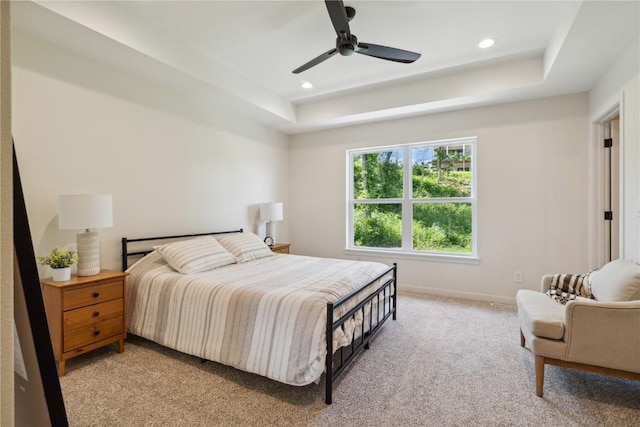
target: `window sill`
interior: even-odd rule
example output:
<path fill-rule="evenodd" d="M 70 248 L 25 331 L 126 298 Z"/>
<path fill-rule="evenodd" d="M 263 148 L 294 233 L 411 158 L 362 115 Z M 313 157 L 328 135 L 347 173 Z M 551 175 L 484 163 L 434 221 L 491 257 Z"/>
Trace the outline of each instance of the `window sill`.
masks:
<path fill-rule="evenodd" d="M 478 257 L 474 256 L 447 254 L 431 254 L 409 253 L 396 250 L 370 249 L 351 249 L 347 248 L 343 252 L 348 255 L 367 256 L 380 258 L 381 257 L 397 259 L 404 259 L 421 260 L 433 262 L 443 262 L 467 264 L 479 264 L 480 260 Z"/>

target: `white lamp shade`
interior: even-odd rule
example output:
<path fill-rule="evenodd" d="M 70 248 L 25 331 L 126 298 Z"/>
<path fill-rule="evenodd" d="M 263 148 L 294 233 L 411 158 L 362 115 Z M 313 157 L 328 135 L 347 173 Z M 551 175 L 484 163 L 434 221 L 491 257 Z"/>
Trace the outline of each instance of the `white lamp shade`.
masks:
<path fill-rule="evenodd" d="M 260 205 L 260 219 L 263 221 L 279 221 L 283 220 L 283 202 L 275 202 L 273 203 L 264 203 Z"/>
<path fill-rule="evenodd" d="M 112 196 L 103 194 L 90 194 L 88 195 L 62 195 L 58 196 L 58 220 L 60 229 L 82 229 L 103 228 L 113 226 L 112 201 Z"/>

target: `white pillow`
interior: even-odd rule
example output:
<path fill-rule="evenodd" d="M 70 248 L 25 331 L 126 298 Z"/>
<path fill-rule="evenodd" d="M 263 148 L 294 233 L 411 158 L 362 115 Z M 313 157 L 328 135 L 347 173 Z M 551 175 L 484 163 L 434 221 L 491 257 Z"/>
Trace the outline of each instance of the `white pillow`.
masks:
<path fill-rule="evenodd" d="M 169 265 L 179 272 L 185 274 L 196 273 L 210 270 L 238 262 L 237 259 L 223 247 L 219 243 L 213 236 L 204 236 L 198 238 L 165 244 L 153 248 L 159 252 Z"/>
<path fill-rule="evenodd" d="M 274 255 L 269 247 L 255 234 L 248 232 L 243 233 L 240 233 L 223 236 L 217 238 L 221 245 L 234 256 L 237 258 L 240 263 Z"/>
<path fill-rule="evenodd" d="M 600 270 L 596 271 L 590 282 L 591 291 L 596 300 L 603 301 L 628 301 L 640 299 L 640 266 L 637 262 L 619 259 L 605 264 Z"/>

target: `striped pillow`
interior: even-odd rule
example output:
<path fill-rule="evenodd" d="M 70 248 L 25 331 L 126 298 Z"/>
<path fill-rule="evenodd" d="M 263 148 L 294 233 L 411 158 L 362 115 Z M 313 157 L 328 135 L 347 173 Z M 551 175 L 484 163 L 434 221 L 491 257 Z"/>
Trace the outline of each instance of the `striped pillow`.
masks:
<path fill-rule="evenodd" d="M 547 292 L 547 295 L 557 302 L 564 305 L 569 301 L 577 299 L 579 297 L 594 299 L 591 290 L 591 281 L 593 274 L 596 270 L 593 270 L 586 274 L 553 274 L 550 286 Z"/>
<path fill-rule="evenodd" d="M 226 236 L 218 237 L 217 239 L 224 248 L 237 258 L 240 263 L 274 255 L 269 247 L 256 235 L 249 232 L 244 233 L 233 234 Z"/>
<path fill-rule="evenodd" d="M 154 248 L 159 252 L 169 265 L 179 272 L 185 274 L 196 273 L 210 270 L 238 262 L 236 258 L 221 246 L 215 238 L 211 236 L 198 237 L 199 238 L 165 244 Z"/>

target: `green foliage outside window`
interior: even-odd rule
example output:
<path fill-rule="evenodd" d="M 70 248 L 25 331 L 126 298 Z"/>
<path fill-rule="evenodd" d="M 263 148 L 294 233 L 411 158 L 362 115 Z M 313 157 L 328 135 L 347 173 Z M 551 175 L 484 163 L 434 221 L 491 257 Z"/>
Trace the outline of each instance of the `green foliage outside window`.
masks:
<path fill-rule="evenodd" d="M 354 199 L 403 198 L 403 175 L 402 152 L 387 151 L 389 152 L 371 153 L 358 155 L 354 157 Z"/>
<path fill-rule="evenodd" d="M 447 152 L 444 147 L 433 148 L 433 159 L 423 164 L 418 164 L 414 163 L 412 167 L 413 197 L 418 198 L 468 197 L 471 197 L 471 183 L 470 158 L 468 155 L 464 155 L 459 151 Z M 415 157 L 418 150 L 424 150 L 424 148 L 413 150 Z M 454 168 L 467 169 L 459 171 Z"/>
<path fill-rule="evenodd" d="M 469 203 L 436 203 L 434 204 L 413 204 L 413 248 L 420 250 L 459 253 L 471 253 L 472 247 L 472 209 Z"/>
<path fill-rule="evenodd" d="M 402 235 L 401 204 L 356 204 L 354 211 L 354 232 L 355 246 L 360 247 L 395 248 L 401 247 L 402 243 Z"/>
<path fill-rule="evenodd" d="M 461 201 L 445 202 L 441 200 L 435 202 L 429 199 L 467 198 L 471 196 L 471 146 L 423 146 L 412 149 L 412 224 L 413 250 L 455 253 L 472 253 L 472 204 Z M 396 150 L 353 155 L 353 196 L 355 200 L 390 199 L 403 199 L 403 150 Z M 402 203 L 359 203 L 354 204 L 354 243 L 356 247 L 391 248 L 402 248 Z M 415 160 L 422 157 L 422 161 Z"/>
<path fill-rule="evenodd" d="M 471 178 L 471 172 L 467 171 L 452 171 L 447 173 L 438 181 L 437 173 L 424 166 L 414 165 L 412 181 L 413 183 L 413 198 L 433 198 L 456 197 L 469 197 L 471 192 L 470 186 Z"/>

